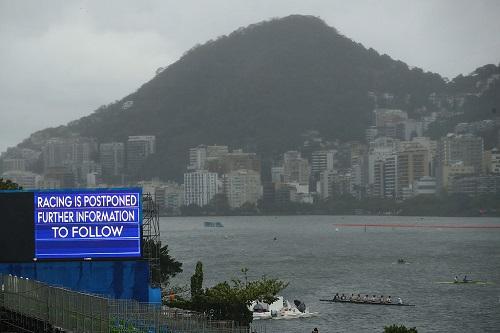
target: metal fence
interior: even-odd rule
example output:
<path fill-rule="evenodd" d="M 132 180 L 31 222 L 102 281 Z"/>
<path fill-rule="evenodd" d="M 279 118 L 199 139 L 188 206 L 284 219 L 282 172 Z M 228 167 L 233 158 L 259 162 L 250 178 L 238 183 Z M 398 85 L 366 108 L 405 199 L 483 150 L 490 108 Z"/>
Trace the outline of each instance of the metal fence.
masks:
<path fill-rule="evenodd" d="M 73 332 L 120 333 L 144 332 L 149 333 L 248 333 L 252 332 L 265 333 L 266 329 L 261 325 L 253 325 L 249 327 L 241 327 L 230 321 L 217 321 L 211 320 L 202 314 L 188 311 L 172 309 L 158 305 L 141 303 L 131 300 L 114 300 L 94 295 L 77 292 L 31 280 L 8 275 L 0 275 L 0 307 L 17 314 L 43 322 L 50 326 Z"/>
<path fill-rule="evenodd" d="M 5 309 L 30 318 L 44 322 L 52 326 L 57 327 L 76 332 L 94 332 L 99 333 L 109 332 L 109 311 L 106 298 L 85 294 L 51 286 L 37 281 L 20 278 L 13 276 L 0 275 L 1 289 L 0 303 Z"/>
<path fill-rule="evenodd" d="M 127 327 L 132 327 L 142 332 L 194 333 L 250 333 L 250 327 L 239 327 L 232 321 L 217 321 L 211 320 L 202 314 L 178 309 L 173 309 L 156 305 L 138 303 L 133 301 L 125 300 L 110 300 L 110 318 L 112 318 L 112 325 L 116 332 L 128 332 Z"/>

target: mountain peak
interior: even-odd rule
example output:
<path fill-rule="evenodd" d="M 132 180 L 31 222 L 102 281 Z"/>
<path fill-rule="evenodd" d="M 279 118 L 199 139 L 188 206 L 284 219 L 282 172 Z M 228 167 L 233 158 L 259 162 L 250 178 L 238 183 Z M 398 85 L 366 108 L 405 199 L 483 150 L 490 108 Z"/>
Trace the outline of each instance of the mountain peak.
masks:
<path fill-rule="evenodd" d="M 372 111 L 375 106 L 373 94 L 389 94 L 393 96 L 391 107 L 404 109 L 410 112 L 427 104 L 429 93 L 444 91 L 445 83 L 439 75 L 408 68 L 406 64 L 366 48 L 341 35 L 317 16 L 292 15 L 257 23 L 193 48 L 180 59 L 162 71 L 132 94 L 58 130 L 84 136 L 97 138 L 99 142 L 124 141 L 131 135 L 156 135 L 158 152 L 144 169 L 144 177 L 157 176 L 167 179 L 179 178 L 185 168 L 188 149 L 203 143 L 222 144 L 257 152 L 263 155 L 276 154 L 296 147 L 302 143 L 300 134 L 312 129 L 317 130 L 325 140 L 358 140 L 363 138 L 365 128 L 369 125 Z"/>
<path fill-rule="evenodd" d="M 320 27 L 325 28 L 332 28 L 325 23 L 320 17 L 310 15 L 292 14 L 281 18 L 274 18 L 268 21 L 261 22 L 261 24 L 269 23 L 272 24 L 285 24 L 296 25 L 300 27 L 309 26 Z"/>

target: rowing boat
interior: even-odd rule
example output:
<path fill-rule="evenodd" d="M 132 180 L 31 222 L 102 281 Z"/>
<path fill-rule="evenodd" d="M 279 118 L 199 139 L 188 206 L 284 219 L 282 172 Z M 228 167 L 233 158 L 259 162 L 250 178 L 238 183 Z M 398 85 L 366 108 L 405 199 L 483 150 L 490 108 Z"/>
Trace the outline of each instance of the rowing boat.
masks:
<path fill-rule="evenodd" d="M 485 281 L 473 280 L 469 280 L 467 281 L 445 281 L 437 282 L 435 283 L 442 284 L 469 284 L 484 285 L 493 284 L 493 283 Z"/>
<path fill-rule="evenodd" d="M 376 305 L 395 306 L 415 306 L 414 304 L 402 303 L 403 304 L 397 303 L 393 303 L 374 302 L 366 301 L 368 302 L 360 301 L 341 300 L 333 299 L 320 299 L 320 301 L 334 303 L 344 303 L 361 304 Z"/>

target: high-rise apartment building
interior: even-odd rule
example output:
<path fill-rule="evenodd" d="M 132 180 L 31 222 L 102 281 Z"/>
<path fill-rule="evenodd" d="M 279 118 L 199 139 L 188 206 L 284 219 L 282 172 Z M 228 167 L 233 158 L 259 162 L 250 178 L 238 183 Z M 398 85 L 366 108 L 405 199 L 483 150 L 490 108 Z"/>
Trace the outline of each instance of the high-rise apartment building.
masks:
<path fill-rule="evenodd" d="M 2 168 L 4 172 L 11 171 L 26 171 L 27 169 L 27 163 L 26 159 L 16 158 L 7 158 L 2 161 L 3 166 Z"/>
<path fill-rule="evenodd" d="M 258 199 L 262 198 L 262 187 L 260 179 L 260 173 L 253 170 L 242 170 L 233 171 L 226 175 L 224 182 L 225 191 L 229 204 L 231 208 L 237 208 L 246 203 L 257 204 Z"/>
<path fill-rule="evenodd" d="M 71 138 L 53 138 L 48 140 L 42 148 L 42 152 L 44 165 L 44 170 L 48 170 L 49 168 L 67 166 L 65 167 L 77 166 L 84 161 L 88 161 L 93 160 L 93 156 L 97 151 L 97 144 L 95 140 L 91 138 L 79 137 L 73 137 Z"/>
<path fill-rule="evenodd" d="M 395 198 L 397 187 L 397 150 L 399 145 L 399 141 L 388 137 L 380 137 L 371 142 L 369 146 L 367 161 L 363 162 L 367 165 L 367 169 L 365 179 L 367 179 L 368 186 L 367 187 L 368 195 L 372 197 L 378 197 Z"/>
<path fill-rule="evenodd" d="M 271 181 L 274 183 L 284 183 L 284 167 L 282 166 L 271 167 Z"/>
<path fill-rule="evenodd" d="M 129 136 L 127 143 L 126 150 L 127 172 L 135 178 L 140 178 L 140 170 L 143 166 L 144 163 L 149 156 L 155 153 L 156 149 L 155 136 Z"/>
<path fill-rule="evenodd" d="M 260 174 L 261 168 L 261 162 L 255 153 L 245 153 L 240 150 L 225 154 L 218 158 L 213 158 L 206 161 L 206 169 L 212 172 L 216 172 L 220 175 L 229 173 L 241 169 L 252 170 Z"/>
<path fill-rule="evenodd" d="M 58 167 L 62 166 L 66 164 L 72 160 L 71 151 L 65 140 L 61 138 L 50 138 L 45 144 L 42 148 L 42 153 L 44 169 L 46 172 L 48 168 L 54 167 Z"/>
<path fill-rule="evenodd" d="M 500 174 L 500 151 L 496 148 L 495 148 L 491 150 L 491 151 L 489 164 L 491 173 Z"/>
<path fill-rule="evenodd" d="M 228 146 L 220 145 L 222 146 L 216 145 L 211 145 L 213 146 L 208 145 L 207 147 L 206 145 L 206 155 L 207 159 L 216 159 L 221 158 L 227 154 L 229 153 L 229 151 Z"/>
<path fill-rule="evenodd" d="M 439 164 L 441 167 L 445 165 L 450 165 L 461 162 L 465 166 L 470 166 L 474 167 L 474 173 L 479 174 L 482 169 L 483 156 L 484 150 L 482 137 L 478 137 L 470 134 L 459 135 L 449 134 L 440 140 L 438 146 L 438 156 Z"/>
<path fill-rule="evenodd" d="M 123 174 L 125 167 L 125 145 L 120 142 L 109 142 L 100 144 L 99 154 L 100 158 L 100 162 L 102 167 L 102 175 L 104 179 L 111 179 L 119 177 Z"/>
<path fill-rule="evenodd" d="M 432 195 L 436 194 L 436 181 L 435 177 L 425 176 L 414 182 L 413 187 L 413 195 Z"/>
<path fill-rule="evenodd" d="M 437 154 L 437 150 L 438 142 L 430 139 L 431 138 L 425 137 L 414 137 L 411 142 L 415 142 L 419 144 L 427 150 L 429 154 L 429 172 L 433 177 L 435 174 L 435 170 Z"/>
<path fill-rule="evenodd" d="M 299 152 L 295 151 L 289 151 L 284 154 L 284 161 L 283 165 L 285 182 L 288 183 L 296 182 L 300 184 L 309 184 L 309 164 L 307 160 L 302 158 Z"/>
<path fill-rule="evenodd" d="M 319 178 L 319 174 L 325 170 L 332 170 L 334 166 L 334 162 L 335 150 L 322 150 L 320 151 L 313 151 L 311 159 L 311 173 L 317 178 Z"/>
<path fill-rule="evenodd" d="M 77 184 L 77 175 L 71 170 L 65 166 L 58 166 L 54 167 L 49 167 L 44 173 L 44 180 L 45 184 L 58 184 L 59 187 L 64 188 L 74 188 Z"/>
<path fill-rule="evenodd" d="M 370 143 L 369 148 L 367 161 L 368 175 L 367 179 L 370 186 L 375 183 L 375 170 L 377 161 L 384 161 L 389 158 L 391 161 L 387 163 L 388 173 L 392 173 L 392 165 L 395 163 L 391 162 L 396 158 L 396 153 L 399 146 L 399 141 L 391 138 L 385 137 L 380 137 Z M 380 165 L 376 167 L 380 170 Z M 381 177 L 379 173 L 377 177 Z M 381 193 L 383 193 L 383 189 Z"/>
<path fill-rule="evenodd" d="M 373 170 L 373 179 L 369 186 L 369 192 L 370 196 L 374 197 L 385 198 L 396 198 L 397 189 L 398 185 L 397 170 L 399 169 L 397 167 L 398 163 L 397 156 L 394 152 L 393 154 L 384 155 L 374 161 L 372 166 Z"/>
<path fill-rule="evenodd" d="M 326 199 L 331 196 L 333 195 L 333 186 L 334 178 L 337 174 L 337 170 L 330 170 L 326 169 L 321 172 L 320 175 L 317 188 L 316 190 L 322 200 Z"/>
<path fill-rule="evenodd" d="M 414 182 L 424 176 L 430 176 L 429 167 L 429 151 L 417 142 L 405 142 L 400 144 L 400 149 L 397 154 L 397 179 L 398 177 L 397 186 L 398 196 L 400 196 L 404 188 L 411 188 Z"/>
<path fill-rule="evenodd" d="M 405 122 L 408 120 L 408 116 L 406 112 L 401 110 L 395 109 L 384 109 L 380 108 L 374 110 L 375 121 L 375 125 L 377 130 L 377 135 L 383 137 L 387 137 L 403 139 L 405 138 L 406 128 Z"/>
<path fill-rule="evenodd" d="M 445 165 L 441 166 L 438 173 L 437 182 L 438 190 L 448 190 L 451 183 L 453 179 L 458 178 L 470 176 L 474 175 L 474 166 L 465 166 L 462 162 L 458 162 L 451 165 Z"/>
<path fill-rule="evenodd" d="M 205 167 L 207 156 L 207 148 L 204 144 L 194 148 L 190 148 L 189 151 L 189 161 L 188 170 L 202 170 L 206 169 L 206 165 Z"/>
<path fill-rule="evenodd" d="M 184 176 L 184 204 L 189 205 L 194 204 L 202 207 L 208 204 L 213 197 L 217 194 L 218 190 L 218 177 L 217 173 L 214 173 L 203 170 L 193 172 L 185 173 Z"/>
<path fill-rule="evenodd" d="M 189 149 L 189 161 L 188 170 L 194 171 L 197 170 L 209 170 L 209 162 L 212 162 L 212 168 L 217 168 L 217 166 L 213 164 L 218 162 L 222 163 L 222 159 L 228 155 L 229 151 L 228 146 L 224 146 L 214 145 L 210 146 L 204 145 L 200 145 L 196 147 Z"/>
<path fill-rule="evenodd" d="M 453 178 L 449 184 L 448 191 L 450 193 L 456 193 L 465 194 L 473 196 L 484 194 L 488 194 L 492 195 L 497 194 L 500 190 L 500 175 L 483 175 L 479 176 L 475 175 L 476 176 L 461 177 Z"/>

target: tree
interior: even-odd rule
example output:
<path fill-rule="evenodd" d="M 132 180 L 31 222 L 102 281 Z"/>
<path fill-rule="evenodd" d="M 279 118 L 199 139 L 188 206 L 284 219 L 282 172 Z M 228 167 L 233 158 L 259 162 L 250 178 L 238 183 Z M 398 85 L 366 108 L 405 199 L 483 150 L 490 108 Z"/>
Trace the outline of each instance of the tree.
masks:
<path fill-rule="evenodd" d="M 203 213 L 203 208 L 195 204 L 191 204 L 189 205 L 185 205 L 180 207 L 181 215 L 186 216 L 196 216 L 204 214 Z"/>
<path fill-rule="evenodd" d="M 228 199 L 225 193 L 217 193 L 211 200 L 207 208 L 208 208 L 217 215 L 223 215 L 227 214 L 231 211 L 231 207 L 229 205 Z"/>
<path fill-rule="evenodd" d="M 22 187 L 18 185 L 18 184 L 7 179 L 5 180 L 2 178 L 0 178 L 0 190 L 22 190 Z"/>
<path fill-rule="evenodd" d="M 198 261 L 196 265 L 195 272 L 192 276 L 191 279 L 191 295 L 192 299 L 193 299 L 202 295 L 203 294 L 203 290 L 202 286 L 203 282 L 203 265 L 201 261 Z"/>
<path fill-rule="evenodd" d="M 158 283 L 164 285 L 168 285 L 169 279 L 177 274 L 182 272 L 182 263 L 177 261 L 169 254 L 168 245 L 161 247 L 161 242 L 155 242 L 151 240 L 143 242 L 143 258 L 152 258 L 156 257 L 155 253 L 159 254 L 160 265 L 160 269 L 152 272 L 152 283 Z"/>
<path fill-rule="evenodd" d="M 160 282 L 163 284 L 168 284 L 169 279 L 182 272 L 182 263 L 177 261 L 169 254 L 168 245 L 166 245 L 160 248 L 160 264 L 161 270 L 160 274 L 161 278 Z"/>
<path fill-rule="evenodd" d="M 248 325 L 252 320 L 252 313 L 248 308 L 253 301 L 264 302 L 270 304 L 277 300 L 277 294 L 282 290 L 288 286 L 288 283 L 277 279 L 270 279 L 263 277 L 259 280 L 244 282 L 238 279 L 233 279 L 230 284 L 226 281 L 218 284 L 211 288 L 206 289 L 204 297 L 201 304 L 198 304 L 203 311 L 212 310 L 214 319 L 225 320 L 233 320 L 244 326 Z"/>
<path fill-rule="evenodd" d="M 404 325 L 398 326 L 394 324 L 393 325 L 384 327 L 384 333 L 417 333 L 417 331 L 415 327 L 407 329 Z"/>
<path fill-rule="evenodd" d="M 211 319 L 220 320 L 232 320 L 243 326 L 248 326 L 253 318 L 249 307 L 253 301 L 258 301 L 270 304 L 274 302 L 278 299 L 277 294 L 282 290 L 288 286 L 288 283 L 275 279 L 269 279 L 265 277 L 254 281 L 248 281 L 246 277 L 244 282 L 238 279 L 234 279 L 230 282 L 225 281 L 221 282 L 210 288 L 202 289 L 203 277 L 203 267 L 201 262 L 197 262 L 195 272 L 191 278 L 191 300 L 187 300 L 180 298 L 175 300 L 170 306 L 206 313 L 210 315 Z M 246 275 L 248 268 L 241 271 Z"/>

